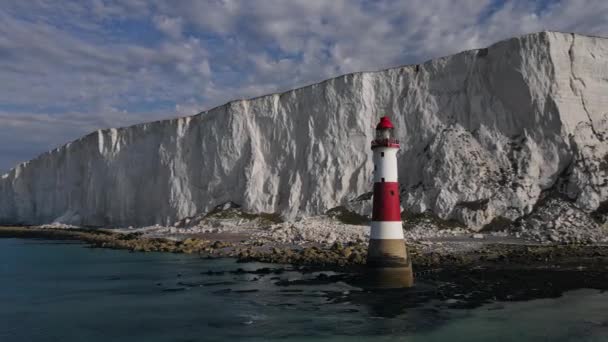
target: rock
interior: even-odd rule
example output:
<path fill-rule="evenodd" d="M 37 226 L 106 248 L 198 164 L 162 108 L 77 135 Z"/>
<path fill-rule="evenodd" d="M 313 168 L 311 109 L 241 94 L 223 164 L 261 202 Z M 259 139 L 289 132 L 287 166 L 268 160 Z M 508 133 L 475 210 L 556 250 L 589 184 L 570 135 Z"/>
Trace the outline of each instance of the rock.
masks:
<path fill-rule="evenodd" d="M 335 243 L 342 245 L 352 242 L 361 241 L 367 241 L 369 234 L 369 226 L 351 225 L 345 224 L 329 218 L 325 216 L 314 216 L 316 217 L 303 218 L 297 222 L 286 222 L 274 225 L 269 229 L 262 230 L 254 233 L 253 240 L 262 240 L 274 242 L 278 241 L 301 244 L 304 243 L 312 243 L 330 246 Z"/>
<path fill-rule="evenodd" d="M 349 257 L 353 252 L 352 253 L 352 248 L 348 247 L 346 248 L 345 248 L 341 251 L 341 255 L 346 258 L 350 258 Z"/>
<path fill-rule="evenodd" d="M 223 248 L 228 246 L 229 245 L 225 242 L 221 241 L 216 241 L 210 246 L 214 249 L 218 249 Z"/>
<path fill-rule="evenodd" d="M 477 230 L 499 216 L 514 221 L 529 214 L 550 185 L 586 212 L 592 212 L 608 199 L 606 172 L 608 117 L 606 110 L 608 39 L 553 32 L 540 32 L 499 42 L 485 49 L 468 51 L 419 64 L 372 72 L 353 73 L 284 93 L 234 101 L 194 116 L 100 130 L 25 162 L 0 177 L 0 222 L 30 224 L 56 223 L 97 226 L 142 226 L 172 223 L 207 213 L 223 203 L 238 203 L 246 212 L 277 213 L 288 219 L 317 215 L 356 200 L 349 208 L 369 211 L 368 195 L 373 167 L 369 145 L 374 133 L 373 124 L 380 115 L 390 115 L 397 128 L 395 133 L 402 143 L 398 163 L 404 208 L 413 213 L 431 212 L 443 220 L 454 220 Z M 142 175 L 146 175 L 146 187 L 142 190 Z M 327 243 L 339 238 L 330 236 Z"/>
<path fill-rule="evenodd" d="M 533 213 L 521 221 L 519 229 L 515 234 L 533 240 L 541 242 L 568 243 L 585 243 L 587 244 L 600 242 L 605 234 L 599 224 L 587 213 L 577 207 L 576 203 L 564 200 L 558 197 L 546 199 Z M 548 222 L 554 222 L 552 228 L 548 228 Z"/>
<path fill-rule="evenodd" d="M 354 264 L 361 264 L 365 263 L 365 256 L 362 254 L 358 252 L 353 252 L 349 257 L 349 261 Z"/>
<path fill-rule="evenodd" d="M 482 234 L 480 234 L 476 233 L 478 234 L 473 234 L 471 237 L 475 239 L 484 239 L 484 235 Z"/>
<path fill-rule="evenodd" d="M 343 243 L 337 242 L 336 242 L 332 245 L 331 250 L 337 251 L 339 252 L 343 250 L 344 248 L 342 244 Z"/>

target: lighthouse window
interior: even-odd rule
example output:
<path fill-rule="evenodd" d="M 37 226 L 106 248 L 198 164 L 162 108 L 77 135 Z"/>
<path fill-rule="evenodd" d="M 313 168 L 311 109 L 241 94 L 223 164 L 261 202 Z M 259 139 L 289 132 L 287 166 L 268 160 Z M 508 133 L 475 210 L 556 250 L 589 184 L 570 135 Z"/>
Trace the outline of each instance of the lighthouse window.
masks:
<path fill-rule="evenodd" d="M 381 152 L 381 157 L 384 157 L 384 152 Z"/>
<path fill-rule="evenodd" d="M 374 165 L 374 170 L 377 170 L 377 165 Z"/>
<path fill-rule="evenodd" d="M 385 182 L 385 178 L 383 176 L 381 179 L 382 182 Z"/>
<path fill-rule="evenodd" d="M 391 196 L 394 196 L 395 194 L 393 190 L 390 191 Z"/>

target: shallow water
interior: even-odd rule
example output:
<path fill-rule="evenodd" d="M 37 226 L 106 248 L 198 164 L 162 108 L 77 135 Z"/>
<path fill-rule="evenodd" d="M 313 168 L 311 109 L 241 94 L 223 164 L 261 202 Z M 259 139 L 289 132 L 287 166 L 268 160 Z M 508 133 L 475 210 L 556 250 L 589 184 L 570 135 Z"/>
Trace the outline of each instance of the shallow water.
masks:
<path fill-rule="evenodd" d="M 255 263 L 239 264 L 229 259 L 210 260 L 186 255 L 154 253 L 130 253 L 126 251 L 87 248 L 79 243 L 38 240 L 0 239 L 0 280 L 3 290 L 0 294 L 0 341 L 186 341 L 291 339 L 296 340 L 394 340 L 398 337 L 413 341 L 608 341 L 608 293 L 586 289 L 569 292 L 559 298 L 506 303 L 496 302 L 470 309 L 453 309 L 450 304 L 457 300 L 439 301 L 427 298 L 422 295 L 432 285 L 421 282 L 415 289 L 395 291 L 365 291 L 341 281 L 329 271 L 323 281 L 305 281 L 319 278 L 319 272 L 303 273 L 286 266 L 286 272 L 276 265 Z"/>

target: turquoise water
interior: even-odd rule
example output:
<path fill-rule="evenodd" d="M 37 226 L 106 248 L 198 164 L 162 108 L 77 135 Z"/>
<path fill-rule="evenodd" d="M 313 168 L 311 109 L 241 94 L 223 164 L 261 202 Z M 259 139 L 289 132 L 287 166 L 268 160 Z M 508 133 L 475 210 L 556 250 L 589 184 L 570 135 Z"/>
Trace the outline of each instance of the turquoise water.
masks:
<path fill-rule="evenodd" d="M 153 253 L 135 253 L 105 249 L 90 249 L 81 244 L 38 240 L 0 239 L 0 341 L 204 341 L 227 340 L 356 340 L 391 341 L 396 339 L 413 341 L 608 341 L 608 293 L 585 289 L 569 292 L 559 298 L 510 303 L 492 303 L 473 309 L 450 309 L 448 303 L 429 300 L 418 300 L 416 289 L 406 293 L 409 299 L 402 302 L 405 293 L 399 293 L 399 301 L 392 300 L 394 292 L 366 292 L 340 281 L 298 284 L 297 280 L 317 277 L 319 273 L 302 273 L 295 271 L 276 271 L 277 265 L 249 263 L 241 265 L 229 259 L 211 260 L 185 255 Z M 251 273 L 264 267 L 273 268 Z"/>

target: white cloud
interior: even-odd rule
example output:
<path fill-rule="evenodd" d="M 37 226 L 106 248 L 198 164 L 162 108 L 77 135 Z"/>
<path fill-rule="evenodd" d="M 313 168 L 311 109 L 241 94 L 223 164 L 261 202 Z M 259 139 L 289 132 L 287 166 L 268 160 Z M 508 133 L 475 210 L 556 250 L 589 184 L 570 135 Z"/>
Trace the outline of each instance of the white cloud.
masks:
<path fill-rule="evenodd" d="M 174 39 L 179 39 L 182 35 L 182 30 L 183 20 L 180 18 L 172 18 L 165 16 L 154 16 L 154 22 L 157 28 L 162 32 L 166 34 L 170 37 Z"/>

